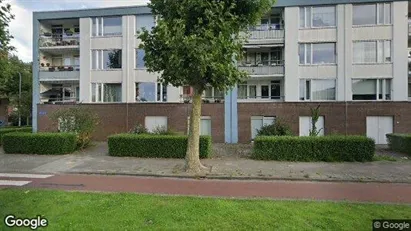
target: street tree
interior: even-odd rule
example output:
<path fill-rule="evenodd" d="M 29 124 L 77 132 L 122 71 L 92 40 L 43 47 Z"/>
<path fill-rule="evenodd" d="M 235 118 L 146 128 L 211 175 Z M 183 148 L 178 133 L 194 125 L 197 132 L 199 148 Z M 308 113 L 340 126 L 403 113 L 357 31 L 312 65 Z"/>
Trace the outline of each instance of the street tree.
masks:
<path fill-rule="evenodd" d="M 212 87 L 218 90 L 226 92 L 240 82 L 244 81 L 248 77 L 247 73 L 238 70 L 236 62 L 242 58 L 242 48 L 247 38 L 247 31 L 250 26 L 255 24 L 265 14 L 269 11 L 274 3 L 274 0 L 181 0 L 177 1 L 163 0 L 152 0 L 149 6 L 157 19 L 157 25 L 150 31 L 144 28 L 139 37 L 142 41 L 140 48 L 145 49 L 145 64 L 149 72 L 159 73 L 159 81 L 166 85 L 170 84 L 176 87 L 191 86 L 194 90 L 190 119 L 188 145 L 186 156 L 186 171 L 192 173 L 198 173 L 206 169 L 201 163 L 199 157 L 199 144 L 202 94 L 207 87 Z"/>

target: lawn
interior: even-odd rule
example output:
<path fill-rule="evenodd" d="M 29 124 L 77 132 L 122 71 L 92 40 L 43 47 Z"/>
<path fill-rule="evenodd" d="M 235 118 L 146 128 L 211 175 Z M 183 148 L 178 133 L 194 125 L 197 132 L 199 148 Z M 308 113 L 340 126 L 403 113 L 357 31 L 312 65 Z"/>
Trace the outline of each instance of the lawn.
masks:
<path fill-rule="evenodd" d="M 364 204 L 302 201 L 239 200 L 188 197 L 152 196 L 146 195 L 124 194 L 87 193 L 38 190 L 31 191 L 17 190 L 0 190 L 0 230 L 5 230 L 4 217 L 9 214 L 13 214 L 19 217 L 34 217 L 41 215 L 48 219 L 49 225 L 46 230 L 275 230 L 372 230 L 372 220 L 377 218 L 406 219 L 411 219 L 411 206 L 399 205 Z"/>

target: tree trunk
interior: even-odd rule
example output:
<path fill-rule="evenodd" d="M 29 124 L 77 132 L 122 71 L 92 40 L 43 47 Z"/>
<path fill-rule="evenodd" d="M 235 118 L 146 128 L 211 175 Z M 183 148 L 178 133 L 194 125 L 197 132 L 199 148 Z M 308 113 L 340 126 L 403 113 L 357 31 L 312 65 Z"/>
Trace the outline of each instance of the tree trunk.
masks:
<path fill-rule="evenodd" d="M 190 117 L 190 121 L 188 141 L 187 147 L 186 158 L 186 163 L 185 168 L 186 172 L 190 173 L 197 174 L 206 169 L 200 162 L 199 151 L 200 128 L 201 114 L 201 109 L 202 97 L 199 91 L 195 90 L 193 98 L 192 109 Z"/>

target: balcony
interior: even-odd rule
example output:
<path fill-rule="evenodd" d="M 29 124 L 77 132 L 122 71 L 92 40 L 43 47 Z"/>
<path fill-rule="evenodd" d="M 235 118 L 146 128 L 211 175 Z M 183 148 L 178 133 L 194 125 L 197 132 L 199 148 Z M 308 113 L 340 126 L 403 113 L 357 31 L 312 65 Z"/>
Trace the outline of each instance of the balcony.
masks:
<path fill-rule="evenodd" d="M 67 48 L 79 48 L 80 42 L 79 34 L 51 34 L 44 33 L 46 34 L 41 35 L 39 41 L 39 45 L 40 49 L 47 50 L 47 49 L 62 48 L 62 49 Z"/>
<path fill-rule="evenodd" d="M 252 77 L 272 76 L 284 76 L 284 63 L 281 61 L 277 61 L 279 62 L 274 62 L 273 61 L 271 65 L 265 65 L 261 64 L 257 65 L 246 64 L 239 66 L 239 70 L 248 72 L 251 76 Z"/>
<path fill-rule="evenodd" d="M 248 44 L 259 44 L 278 43 L 284 43 L 284 30 L 282 26 L 280 25 L 261 25 L 249 29 L 250 34 L 251 34 L 248 41 Z"/>
<path fill-rule="evenodd" d="M 80 79 L 80 66 L 76 66 L 72 65 L 74 66 L 62 66 L 56 67 L 52 66 L 48 67 L 40 67 L 39 79 L 43 82 L 50 81 L 79 81 Z"/>

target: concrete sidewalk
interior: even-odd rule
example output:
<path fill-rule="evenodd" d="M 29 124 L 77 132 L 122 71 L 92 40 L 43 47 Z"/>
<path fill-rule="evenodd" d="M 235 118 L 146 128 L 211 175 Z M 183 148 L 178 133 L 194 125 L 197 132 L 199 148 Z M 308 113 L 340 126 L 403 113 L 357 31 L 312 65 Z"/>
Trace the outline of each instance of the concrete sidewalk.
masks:
<path fill-rule="evenodd" d="M 201 161 L 212 169 L 203 177 L 228 179 L 267 179 L 337 181 L 372 182 L 384 182 L 411 183 L 411 160 L 399 160 L 395 162 L 383 161 L 367 163 L 298 163 L 288 162 L 258 161 L 247 159 L 246 154 L 235 156 L 223 156 L 217 155 L 212 159 Z M 63 156 L 6 155 L 0 148 L 0 172 L 7 173 L 13 172 L 17 173 L 60 174 L 64 173 L 77 174 L 107 174 L 153 176 L 192 177 L 183 172 L 184 160 L 172 159 L 147 159 L 111 157 L 107 155 L 107 143 L 99 143 L 85 151 Z"/>

